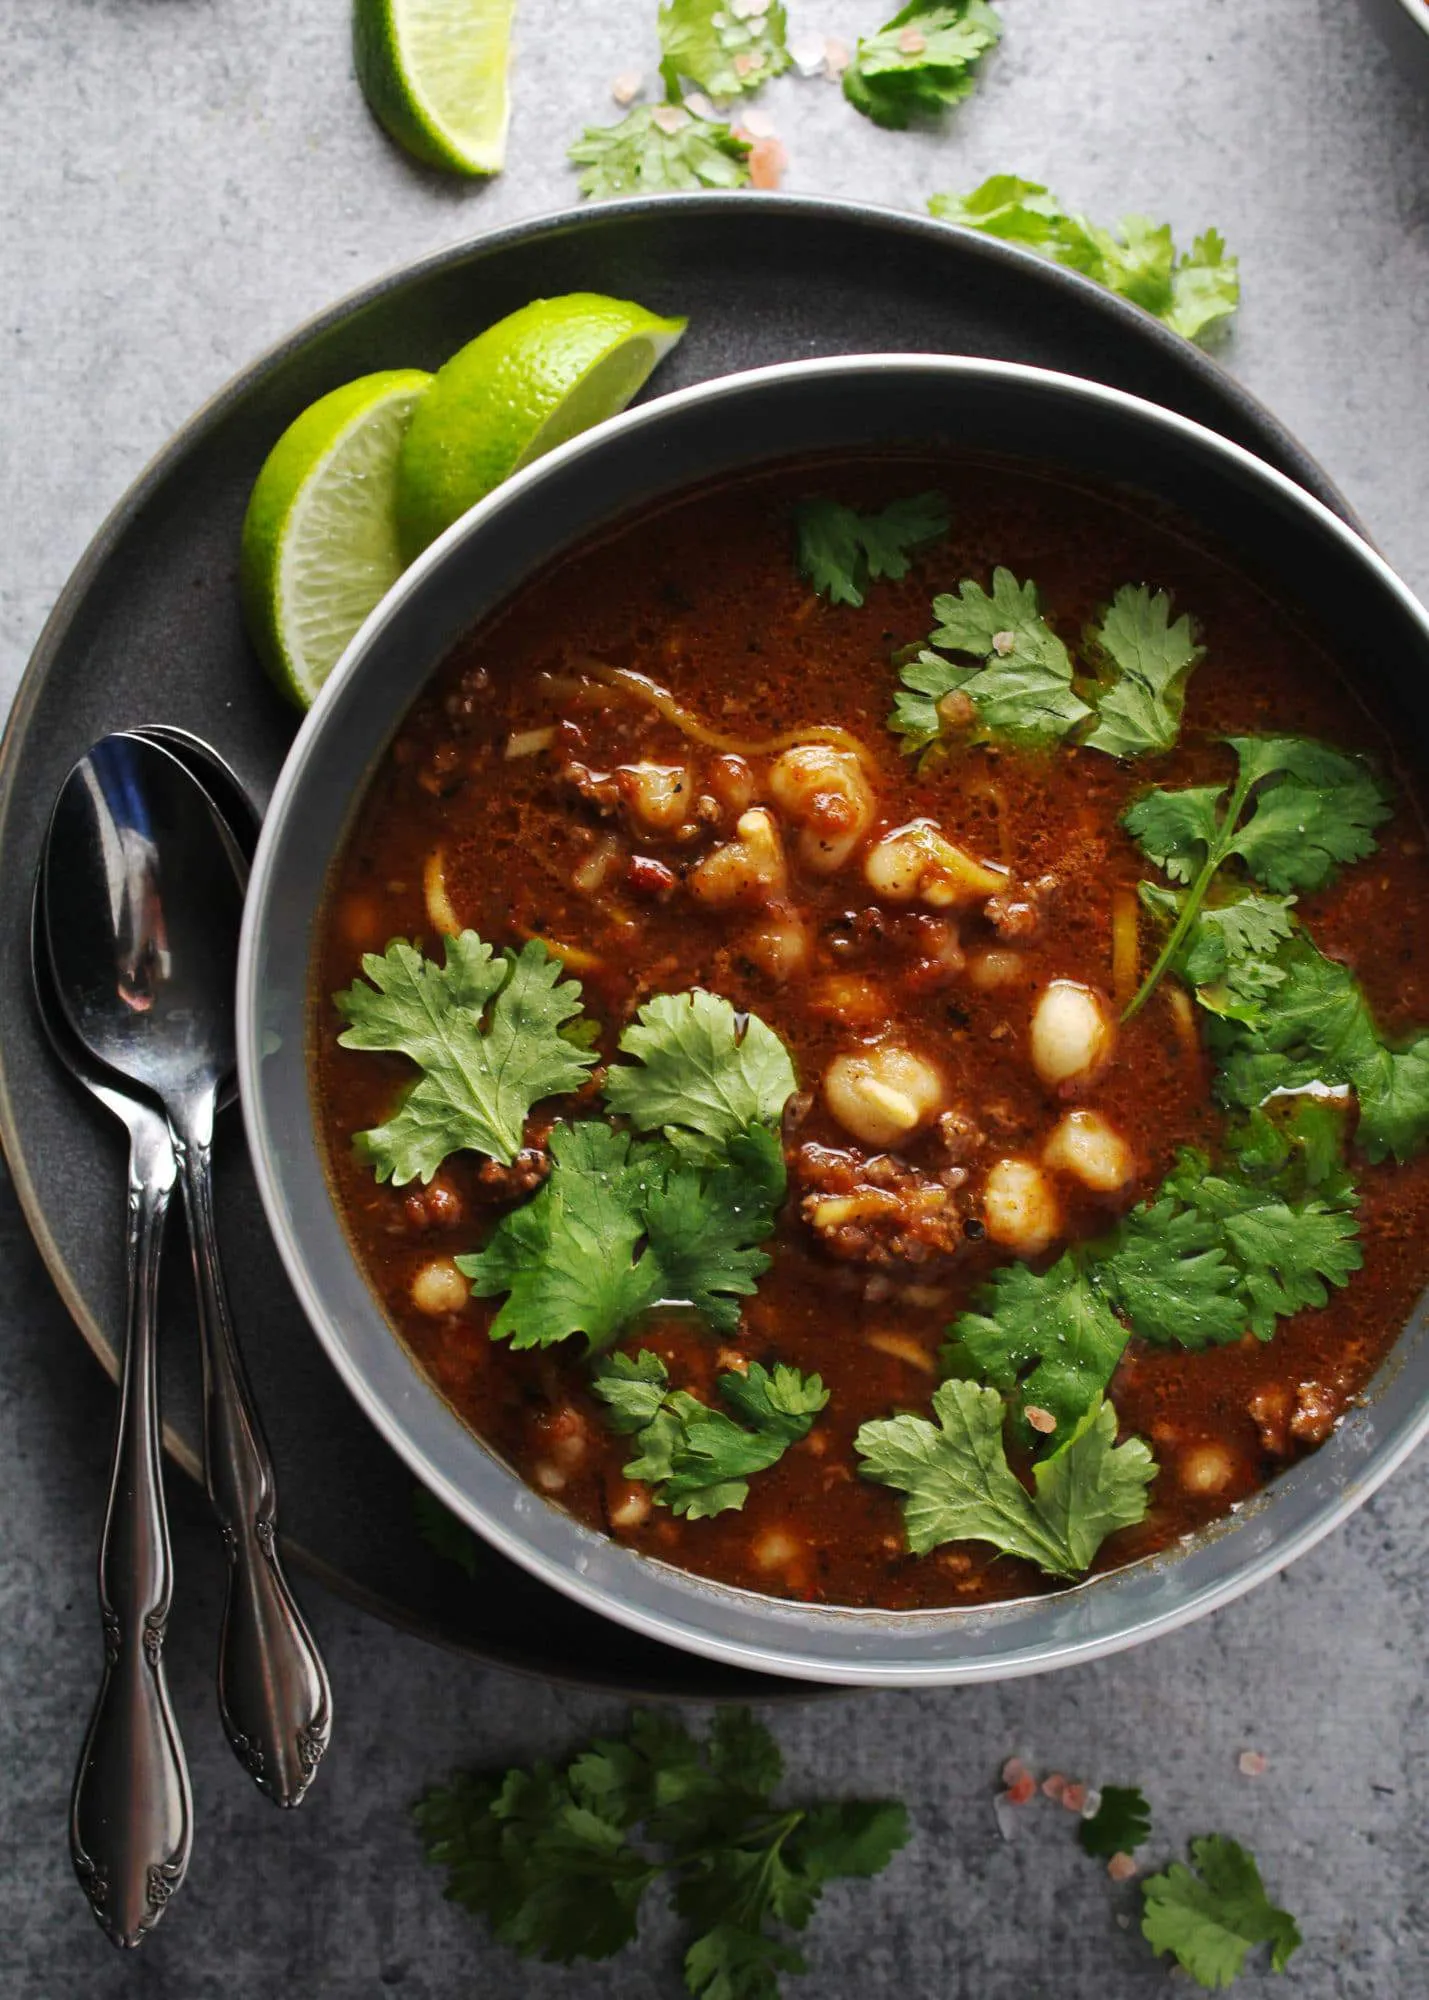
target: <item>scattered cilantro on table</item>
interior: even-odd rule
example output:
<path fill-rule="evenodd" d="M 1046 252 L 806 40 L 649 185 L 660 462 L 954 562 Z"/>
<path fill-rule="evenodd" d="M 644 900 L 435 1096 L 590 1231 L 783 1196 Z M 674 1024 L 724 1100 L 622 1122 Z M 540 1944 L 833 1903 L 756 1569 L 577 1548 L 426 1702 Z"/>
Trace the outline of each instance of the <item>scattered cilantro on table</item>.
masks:
<path fill-rule="evenodd" d="M 686 1159 L 663 1141 L 638 1141 L 596 1119 L 556 1124 L 550 1135 L 552 1173 L 532 1199 L 503 1218 L 481 1251 L 455 1259 L 478 1296 L 508 1295 L 488 1331 L 519 1349 L 548 1345 L 582 1333 L 593 1351 L 610 1345 L 632 1321 L 655 1306 L 687 1306 L 721 1332 L 738 1325 L 738 1298 L 752 1294 L 770 1259 L 758 1246 L 769 1233 L 786 1180 L 779 1142 L 766 1126 L 754 1124 L 730 1138 L 717 1165 Z"/>
<path fill-rule="evenodd" d="M 1374 829 L 1390 815 L 1390 800 L 1366 761 L 1305 737 L 1240 737 L 1227 739 L 1237 758 L 1238 772 L 1233 784 L 1152 790 L 1129 806 L 1121 822 L 1145 854 L 1187 891 L 1164 945 L 1125 1014 L 1137 1013 L 1180 954 L 1220 871 L 1234 860 L 1260 886 L 1280 895 L 1323 888 L 1340 866 L 1362 859 L 1375 849 Z"/>
<path fill-rule="evenodd" d="M 877 1875 L 910 1837 L 906 1809 L 892 1801 L 847 1801 L 784 1809 L 771 1801 L 782 1775 L 782 1758 L 770 1734 L 744 1711 L 722 1709 L 702 1745 L 669 1713 L 635 1712 L 624 1737 L 599 1739 L 559 1769 L 545 1762 L 490 1777 L 463 1774 L 427 1793 L 414 1811 L 427 1860 L 447 1870 L 447 1897 L 488 1920 L 495 1936 L 518 1952 L 560 1962 L 611 1956 L 635 1937 L 644 1892 L 664 1876 L 678 1912 L 694 1934 L 684 1956 L 685 1985 L 698 2000 L 777 2000 L 779 1974 L 805 1971 L 804 1956 L 780 1931 L 806 1929 L 826 1881 Z"/>
<path fill-rule="evenodd" d="M 949 517 L 944 497 L 934 491 L 891 502 L 878 513 L 864 514 L 825 497 L 800 503 L 795 516 L 798 567 L 817 593 L 836 605 L 863 606 L 869 582 L 882 579 L 900 580 L 912 566 L 909 551 L 947 533 Z"/>
<path fill-rule="evenodd" d="M 732 99 L 755 89 L 790 66 L 792 60 L 787 44 L 786 12 L 779 0 L 764 7 L 741 10 L 724 0 L 662 0 L 658 16 L 658 30 L 662 51 L 660 70 L 670 101 L 677 102 L 683 83 L 693 84 L 716 100 Z"/>
<path fill-rule="evenodd" d="M 1149 1449 L 1139 1437 L 1116 1446 L 1117 1415 L 1109 1403 L 1099 1402 L 1064 1449 L 1034 1466 L 1031 1493 L 1010 1469 L 1003 1440 L 1004 1404 L 998 1390 L 951 1378 L 933 1394 L 934 1423 L 910 1413 L 863 1424 L 854 1440 L 864 1476 L 903 1492 L 905 1533 L 910 1551 L 919 1555 L 950 1541 L 980 1540 L 1069 1581 L 1085 1573 L 1106 1535 L 1141 1521 L 1147 1508 L 1145 1489 L 1157 1471 Z"/>
<path fill-rule="evenodd" d="M 738 136 L 726 121 L 702 116 L 681 104 L 637 105 L 623 119 L 610 126 L 588 127 L 568 149 L 568 159 L 582 170 L 578 183 L 581 195 L 598 200 L 636 194 L 739 188 L 749 181 L 750 142 Z"/>
<path fill-rule="evenodd" d="M 717 1377 L 718 1394 L 734 1413 L 732 1417 L 683 1391 L 670 1390 L 668 1370 L 657 1355 L 644 1347 L 633 1357 L 620 1353 L 597 1361 L 590 1383 L 593 1394 L 607 1405 L 607 1421 L 617 1433 L 634 1436 L 637 1457 L 623 1467 L 626 1477 L 651 1484 L 657 1504 L 668 1506 L 677 1515 L 699 1520 L 745 1505 L 749 1477 L 775 1464 L 790 1445 L 804 1438 L 829 1397 L 818 1374 L 807 1376 L 781 1363 L 771 1372 L 754 1362 L 746 1374 L 730 1371 Z"/>
<path fill-rule="evenodd" d="M 406 1054 L 420 1073 L 390 1120 L 356 1135 L 355 1144 L 381 1181 L 429 1180 L 452 1152 L 474 1149 L 510 1165 L 523 1142 L 524 1123 L 533 1105 L 543 1098 L 580 1089 L 596 1055 L 573 1044 L 561 1030 L 581 1012 L 581 988 L 538 940 L 527 943 L 520 953 L 497 953 L 472 930 L 445 941 L 445 962 L 441 967 L 402 940 L 362 959 L 363 978 L 334 999 L 348 1026 L 338 1039 L 345 1048 Z"/>
<path fill-rule="evenodd" d="M 1343 1165 L 1344 1119 L 1332 1106 L 1305 1101 L 1277 1118 L 1261 1112 L 1228 1137 L 1227 1156 L 1215 1172 L 1205 1154 L 1185 1148 L 1153 1199 L 1138 1206 L 1104 1238 L 1077 1245 L 1040 1273 L 1015 1262 L 993 1275 L 972 1310 L 953 1321 L 941 1358 L 948 1375 L 980 1381 L 1057 1420 L 1045 1440 L 1053 1455 L 1073 1439 L 1108 1385 L 1130 1334 L 1195 1351 L 1240 1340 L 1248 1330 L 1264 1341 L 1273 1335 L 1277 1318 L 1327 1303 L 1330 1287 L 1342 1287 L 1361 1264 L 1354 1187 Z"/>
<path fill-rule="evenodd" d="M 986 0 L 912 0 L 873 35 L 859 38 L 853 58 L 843 73 L 843 91 L 850 104 L 874 122 L 891 129 L 905 129 L 916 119 L 934 119 L 973 93 L 979 60 L 1001 40 L 1001 21 Z"/>
<path fill-rule="evenodd" d="M 1151 1829 L 1150 1806 L 1139 1787 L 1108 1786 L 1102 1787 L 1097 1812 L 1081 1820 L 1078 1829 L 1081 1845 L 1088 1854 L 1097 1857 L 1108 1857 L 1120 1853 L 1130 1853 L 1149 1837 Z"/>
<path fill-rule="evenodd" d="M 1248 1953 L 1257 1943 L 1271 1946 L 1271 1968 L 1280 1973 L 1303 1940 L 1293 1916 L 1269 1902 L 1254 1856 L 1225 1835 L 1212 1835 L 1190 1843 L 1195 1872 L 1179 1863 L 1143 1881 L 1143 1934 L 1157 1953 L 1170 1952 L 1204 1989 L 1227 1988 L 1242 1971 Z"/>
<path fill-rule="evenodd" d="M 1111 231 L 1093 224 L 1084 216 L 1066 211 L 1045 186 L 1006 174 L 994 176 L 966 196 L 939 193 L 929 200 L 930 211 L 940 219 L 1024 245 L 1099 282 L 1137 304 L 1189 339 L 1197 340 L 1236 312 L 1240 294 L 1238 260 L 1228 255 L 1223 239 L 1212 229 L 1195 238 L 1191 249 L 1178 257 L 1169 224 L 1157 225 L 1141 215 L 1126 216 Z"/>
<path fill-rule="evenodd" d="M 687 1157 L 717 1161 L 727 1144 L 754 1124 L 776 1128 L 798 1083 L 784 1042 L 756 1015 L 740 1015 L 726 999 L 699 988 L 688 993 L 660 995 L 640 1007 L 635 1021 L 620 1035 L 619 1050 L 634 1061 L 609 1068 L 603 1091 L 610 1109 L 642 1131 L 662 1129 L 668 1142 Z"/>

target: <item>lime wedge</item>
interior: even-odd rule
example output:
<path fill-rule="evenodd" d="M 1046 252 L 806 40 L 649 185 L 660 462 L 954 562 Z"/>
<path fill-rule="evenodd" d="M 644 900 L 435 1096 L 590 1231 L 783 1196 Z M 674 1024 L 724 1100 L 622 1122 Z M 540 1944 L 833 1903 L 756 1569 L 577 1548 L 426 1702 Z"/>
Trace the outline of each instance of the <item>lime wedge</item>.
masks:
<path fill-rule="evenodd" d="M 396 370 L 367 375 L 325 395 L 300 415 L 282 435 L 259 472 L 243 523 L 239 577 L 245 617 L 254 644 L 278 687 L 302 708 L 307 708 L 351 637 L 402 572 L 396 525 L 395 488 L 399 449 L 414 410 L 434 378 L 421 370 Z"/>
<path fill-rule="evenodd" d="M 358 77 L 372 112 L 394 139 L 427 165 L 470 176 L 497 173 L 503 167 L 509 114 L 508 67 L 513 0 L 356 0 L 353 20 L 354 54 Z"/>
<path fill-rule="evenodd" d="M 588 292 L 532 302 L 486 330 L 445 363 L 415 414 L 400 454 L 397 481 L 397 521 L 403 552 L 410 561 L 440 533 L 511 474 L 559 444 L 622 410 L 685 330 L 685 319 L 659 317 L 637 304 Z"/>

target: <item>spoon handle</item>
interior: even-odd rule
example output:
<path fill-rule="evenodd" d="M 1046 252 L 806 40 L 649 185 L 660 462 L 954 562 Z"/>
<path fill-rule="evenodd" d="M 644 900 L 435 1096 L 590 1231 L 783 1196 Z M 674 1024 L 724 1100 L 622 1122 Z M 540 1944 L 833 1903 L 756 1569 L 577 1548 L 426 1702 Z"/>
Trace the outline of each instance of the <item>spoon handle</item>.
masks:
<path fill-rule="evenodd" d="M 157 1390 L 155 1307 L 164 1222 L 176 1174 L 168 1131 L 158 1115 L 137 1104 L 126 1109 L 131 1135 L 127 1217 L 128 1307 L 111 1485 L 99 1557 L 98 1590 L 106 1653 L 104 1673 L 77 1769 L 71 1801 L 70 1846 L 75 1871 L 99 1922 L 116 1946 L 135 1947 L 157 1921 L 185 1876 L 191 1848 L 192 1806 L 187 1767 L 164 1676 L 163 1651 L 172 1592 L 172 1562 L 163 1492 Z"/>
<path fill-rule="evenodd" d="M 197 1130 L 175 1130 L 174 1137 L 194 1259 L 204 1366 L 206 1480 L 231 1564 L 220 1641 L 218 1684 L 220 1712 L 229 1742 L 261 1790 L 282 1807 L 296 1806 L 305 1794 L 328 1743 L 331 1724 L 331 1692 L 322 1659 L 283 1574 L 275 1536 L 276 1490 L 272 1465 L 241 1360 L 220 1263 L 213 1213 L 210 1140 L 212 1108 L 210 1101 Z"/>

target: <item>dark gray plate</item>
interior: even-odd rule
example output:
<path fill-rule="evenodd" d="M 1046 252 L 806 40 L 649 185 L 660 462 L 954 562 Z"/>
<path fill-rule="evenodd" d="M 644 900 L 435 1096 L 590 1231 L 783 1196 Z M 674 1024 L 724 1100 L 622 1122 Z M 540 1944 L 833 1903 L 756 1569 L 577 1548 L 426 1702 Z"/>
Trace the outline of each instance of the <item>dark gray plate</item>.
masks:
<path fill-rule="evenodd" d="M 657 380 L 667 389 L 756 365 L 811 355 L 879 351 L 964 353 L 1022 361 L 1089 376 L 1176 409 L 1259 453 L 1349 519 L 1344 499 L 1287 432 L 1211 360 L 1131 306 L 1028 253 L 920 218 L 840 203 L 744 194 L 664 198 L 567 213 L 479 238 L 384 279 L 335 308 L 242 374 L 178 434 L 110 516 L 68 584 L 32 657 L 0 753 L 0 1134 L 31 1229 L 80 1330 L 113 1374 L 122 1316 L 122 1150 L 118 1130 L 56 1070 L 32 1013 L 23 945 L 39 839 L 56 789 L 73 760 L 104 731 L 161 720 L 210 739 L 266 803 L 295 723 L 258 671 L 241 629 L 234 571 L 242 511 L 256 470 L 281 430 L 313 398 L 363 371 L 406 365 L 434 367 L 485 325 L 534 297 L 591 288 L 690 316 L 690 331 Z M 475 1582 L 429 1552 L 414 1530 L 410 1476 L 338 1386 L 289 1289 L 261 1215 L 236 1118 L 219 1145 L 219 1214 L 235 1309 L 279 1471 L 288 1553 L 359 1604 L 485 1661 L 592 1685 L 696 1698 L 794 1689 L 658 1646 L 584 1610 L 483 1547 Z M 167 1447 L 193 1473 L 200 1451 L 198 1368 L 182 1257 L 170 1254 L 165 1306 L 164 1393 Z"/>

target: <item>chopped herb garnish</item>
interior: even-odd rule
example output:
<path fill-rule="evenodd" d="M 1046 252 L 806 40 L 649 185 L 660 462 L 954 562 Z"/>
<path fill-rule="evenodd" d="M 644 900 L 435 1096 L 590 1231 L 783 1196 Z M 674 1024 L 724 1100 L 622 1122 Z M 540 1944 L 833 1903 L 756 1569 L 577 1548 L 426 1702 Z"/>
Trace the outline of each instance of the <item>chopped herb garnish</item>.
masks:
<path fill-rule="evenodd" d="M 1213 1835 L 1190 1843 L 1196 1873 L 1179 1862 L 1141 1883 L 1144 1901 L 1143 1934 L 1156 1952 L 1170 1952 L 1203 1988 L 1227 1988 L 1242 1971 L 1248 1953 L 1257 1943 L 1271 1946 L 1271 1969 L 1281 1972 L 1303 1940 L 1293 1916 L 1269 1902 L 1254 1856 L 1225 1835 Z"/>
<path fill-rule="evenodd" d="M 1107 1786 L 1102 1788 L 1097 1812 L 1080 1822 L 1079 1835 L 1082 1846 L 1089 1855 L 1103 1857 L 1132 1852 L 1149 1837 L 1151 1826 L 1150 1806 L 1144 1794 L 1138 1787 Z"/>
<path fill-rule="evenodd" d="M 455 1259 L 478 1296 L 508 1295 L 489 1330 L 493 1339 L 509 1338 L 514 1348 L 549 1345 L 582 1333 L 593 1351 L 606 1347 L 639 1315 L 657 1306 L 690 1307 L 717 1330 L 731 1331 L 738 1325 L 738 1298 L 752 1294 L 770 1258 L 758 1245 L 768 1236 L 786 1182 L 778 1139 L 760 1123 L 730 1137 L 717 1165 L 686 1159 L 662 1141 L 637 1141 L 595 1119 L 555 1125 L 549 1138 L 553 1172 L 531 1200 L 502 1219 L 482 1251 Z"/>
<path fill-rule="evenodd" d="M 1192 248 L 1178 257 L 1169 224 L 1157 225 L 1141 215 L 1126 216 L 1112 231 L 1092 224 L 1082 215 L 1067 212 L 1045 186 L 1010 175 L 997 175 L 966 196 L 941 194 L 931 197 L 929 210 L 940 219 L 1022 244 L 1097 281 L 1140 306 L 1189 339 L 1198 339 L 1232 315 L 1240 302 L 1238 260 L 1228 255 L 1220 234 L 1212 229 L 1195 238 Z"/>
<path fill-rule="evenodd" d="M 1153 593 L 1145 586 L 1122 586 L 1092 637 L 1103 667 L 1096 701 L 1098 726 L 1085 738 L 1087 745 L 1117 757 L 1128 758 L 1173 748 L 1179 732 L 1187 678 L 1204 651 L 1193 642 L 1190 621 L 1184 617 L 1171 621 L 1171 600 L 1164 592 Z"/>
<path fill-rule="evenodd" d="M 676 1909 L 695 1935 L 684 1956 L 685 1987 L 698 2000 L 777 2000 L 779 1974 L 805 1971 L 803 1955 L 778 1932 L 806 1929 L 826 1881 L 877 1875 L 909 1838 L 908 1813 L 894 1801 L 843 1801 L 789 1809 L 772 1804 L 783 1762 L 770 1734 L 745 1711 L 719 1710 L 706 1744 L 697 1743 L 672 1714 L 635 1713 L 624 1738 L 598 1739 L 559 1770 L 544 1762 L 491 1777 L 463 1774 L 427 1794 L 415 1809 L 425 1856 L 448 1871 L 448 1897 L 488 1920 L 495 1937 L 522 1954 L 563 1962 L 609 1957 L 635 1938 L 644 1891 L 663 1876 L 669 1883 Z"/>
<path fill-rule="evenodd" d="M 844 95 L 855 108 L 881 126 L 904 130 L 917 118 L 935 118 L 973 93 L 979 61 L 1001 38 L 1001 22 L 993 9 L 982 0 L 912 0 L 874 35 L 861 38 L 843 77 Z"/>
<path fill-rule="evenodd" d="M 816 1415 L 829 1399 L 819 1375 L 803 1376 L 797 1369 L 780 1364 L 771 1373 L 755 1362 L 745 1375 L 731 1371 L 717 1377 L 717 1392 L 734 1413 L 734 1418 L 683 1391 L 671 1391 L 666 1365 L 651 1350 L 642 1348 L 635 1357 L 615 1354 L 596 1362 L 591 1381 L 592 1392 L 609 1406 L 608 1422 L 618 1433 L 634 1435 L 637 1457 L 623 1467 L 626 1477 L 652 1484 L 657 1504 L 669 1506 L 675 1514 L 697 1520 L 745 1505 L 749 1477 L 775 1464 L 789 1446 L 806 1436 Z"/>
<path fill-rule="evenodd" d="M 690 191 L 703 188 L 736 189 L 748 182 L 750 144 L 721 119 L 702 117 L 682 104 L 638 105 L 614 126 L 588 127 L 568 150 L 568 158 L 581 169 L 579 191 L 588 198 L 601 199 L 633 194 Z"/>
<path fill-rule="evenodd" d="M 1181 954 L 1219 870 L 1235 859 L 1257 883 L 1277 894 L 1321 889 L 1340 866 L 1363 858 L 1375 849 L 1374 830 L 1392 810 L 1383 788 L 1365 761 L 1304 737 L 1228 738 L 1240 766 L 1234 785 L 1150 791 L 1123 814 L 1123 825 L 1151 860 L 1189 890 L 1160 953 L 1125 1013 L 1128 1018 L 1140 1009 Z"/>
<path fill-rule="evenodd" d="M 640 1007 L 635 1021 L 620 1035 L 619 1051 L 635 1059 L 631 1064 L 611 1066 L 603 1090 L 610 1109 L 643 1131 L 662 1130 L 669 1142 L 690 1158 L 718 1159 L 727 1143 L 755 1123 L 777 1128 L 787 1101 L 798 1085 L 785 1044 L 758 1016 L 741 1014 L 725 999 L 700 988 L 686 994 L 660 995 Z"/>
<path fill-rule="evenodd" d="M 1328 1287 L 1342 1287 L 1363 1261 L 1357 1239 L 1356 1194 L 1342 1163 L 1343 1118 L 1328 1106 L 1306 1103 L 1279 1119 L 1262 1114 L 1231 1138 L 1228 1160 L 1214 1173 L 1206 1155 L 1184 1148 L 1154 1200 L 1139 1205 L 1109 1236 L 1069 1249 L 1045 1272 L 1015 1262 L 994 1275 L 978 1299 L 979 1310 L 961 1314 L 951 1327 L 942 1362 L 949 1375 L 976 1378 L 1057 1419 L 1045 1440 L 1054 1455 L 1074 1437 L 1110 1380 L 1130 1334 L 1195 1351 L 1240 1340 L 1249 1329 L 1264 1341 L 1273 1335 L 1277 1318 L 1327 1303 Z"/>
<path fill-rule="evenodd" d="M 789 67 L 791 60 L 786 38 L 786 12 L 779 0 L 757 10 L 729 5 L 729 0 L 662 0 L 657 21 L 662 51 L 660 70 L 671 102 L 677 101 L 683 83 L 693 84 L 717 100 L 730 99 L 757 88 Z"/>
<path fill-rule="evenodd" d="M 870 580 L 900 580 L 911 568 L 910 550 L 946 534 L 950 519 L 942 495 L 928 492 L 889 504 L 877 514 L 862 514 L 830 499 L 818 498 L 801 504 L 796 511 L 798 567 L 819 594 L 835 604 L 862 606 Z"/>
<path fill-rule="evenodd" d="M 581 985 L 564 977 L 561 962 L 534 939 L 519 953 L 497 953 L 472 930 L 446 940 L 444 965 L 439 966 L 401 939 L 362 959 L 365 978 L 334 999 L 348 1025 L 338 1040 L 346 1048 L 402 1053 L 418 1065 L 421 1073 L 388 1122 L 357 1134 L 355 1144 L 380 1181 L 429 1181 L 449 1154 L 470 1148 L 509 1165 L 523 1144 L 524 1123 L 533 1105 L 544 1097 L 579 1090 L 596 1055 L 574 1044 L 561 1030 L 581 1012 Z"/>
<path fill-rule="evenodd" d="M 947 698 L 959 696 L 983 734 L 998 734 L 1027 745 L 1045 745 L 1061 739 L 1093 712 L 1072 690 L 1073 664 L 1066 647 L 1042 616 L 1035 583 L 1019 583 L 1009 570 L 996 568 L 991 595 L 972 579 L 962 581 L 957 592 L 938 596 L 932 607 L 937 622 L 928 645 L 976 658 L 978 667 L 958 665 L 926 649 L 901 670 L 901 688 L 888 724 L 902 739 L 905 752 L 922 751 L 943 732 Z"/>
<path fill-rule="evenodd" d="M 1117 1417 L 1110 1403 L 1099 1402 L 1066 1447 L 1033 1468 L 1034 1489 L 1030 1494 L 1009 1467 L 1003 1440 L 1004 1403 L 997 1390 L 954 1379 L 944 1382 L 932 1398 L 937 1423 L 909 1414 L 863 1424 L 854 1440 L 865 1476 L 905 1493 L 904 1518 L 908 1548 L 917 1555 L 954 1540 L 987 1541 L 1002 1553 L 1029 1560 L 1050 1574 L 1071 1580 L 1085 1573 L 1106 1535 L 1139 1522 L 1146 1512 L 1146 1488 L 1157 1470 L 1147 1445 L 1137 1437 L 1116 1446 Z"/>

